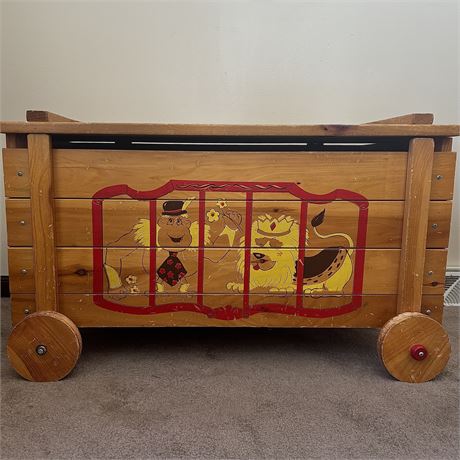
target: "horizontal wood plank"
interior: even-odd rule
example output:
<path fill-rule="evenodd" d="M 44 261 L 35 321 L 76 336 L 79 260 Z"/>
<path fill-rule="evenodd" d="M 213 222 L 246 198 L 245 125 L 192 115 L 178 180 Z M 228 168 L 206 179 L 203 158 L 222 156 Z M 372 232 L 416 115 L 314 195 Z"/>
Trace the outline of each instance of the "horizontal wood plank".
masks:
<path fill-rule="evenodd" d="M 30 183 L 28 157 L 28 152 L 26 148 L 4 148 L 2 151 L 3 169 L 4 181 L 4 189 L 6 197 L 30 197 Z"/>
<path fill-rule="evenodd" d="M 104 290 L 116 297 L 121 297 L 133 287 L 128 281 L 129 276 L 134 276 L 137 292 L 149 292 L 149 249 L 111 248 L 104 254 L 104 262 L 109 268 L 104 269 Z M 59 293 L 93 293 L 93 250 L 89 248 L 58 248 L 56 252 L 59 287 Z M 238 261 L 242 255 L 238 249 L 221 249 L 207 248 L 204 252 L 204 293 L 228 293 L 244 282 L 242 272 L 238 270 Z M 397 294 L 400 250 L 394 249 L 381 250 L 375 249 L 366 249 L 365 254 L 363 294 Z M 9 259 L 10 287 L 12 293 L 31 293 L 35 291 L 34 280 L 33 251 L 28 248 L 9 248 Z M 423 294 L 442 294 L 444 290 L 447 250 L 429 249 L 426 253 L 426 258 L 423 282 Z M 180 261 L 188 272 L 183 284 L 188 284 L 188 292 L 197 292 L 198 251 L 187 250 L 179 255 Z M 169 253 L 158 249 L 156 257 L 156 266 L 158 270 L 166 260 Z M 353 283 L 351 277 L 342 289 L 345 294 L 353 293 Z M 276 280 L 265 287 L 254 287 L 259 291 L 268 292 L 272 286 L 280 286 L 276 276 Z M 162 283 L 165 293 L 176 293 L 179 289 Z M 297 253 L 284 249 L 283 256 L 297 258 Z M 315 255 L 319 250 L 306 249 L 306 256 Z M 286 267 L 294 271 L 291 264 L 286 262 L 281 273 L 287 273 Z M 280 258 L 265 250 L 269 259 Z M 352 262 L 357 252 L 362 250 L 355 250 L 352 256 Z M 251 268 L 251 279 L 257 280 L 253 273 Z"/>
<path fill-rule="evenodd" d="M 374 328 L 381 327 L 392 317 L 396 314 L 396 295 L 376 296 L 363 296 L 362 307 L 350 313 L 330 318 L 310 318 L 270 313 L 259 313 L 246 318 L 227 321 L 214 319 L 202 314 L 186 312 L 152 314 L 146 315 L 136 315 L 115 312 L 99 307 L 93 303 L 92 295 L 72 294 L 60 294 L 59 299 L 59 311 L 67 316 L 80 327 L 170 327 L 174 326 L 185 327 L 201 326 L 220 327 L 351 327 Z M 35 311 L 35 306 L 33 294 L 13 294 L 11 299 L 12 307 L 12 321 L 15 325 L 26 316 Z M 438 296 L 427 295 L 422 297 L 422 312 L 429 310 L 430 317 L 441 322 L 443 308 L 442 295 Z M 232 297 L 228 296 L 224 298 L 219 295 L 207 295 L 204 300 L 207 304 L 214 305 L 232 303 Z M 253 303 L 264 302 L 262 297 L 252 299 Z M 183 295 L 192 301 L 191 296 Z"/>
<path fill-rule="evenodd" d="M 316 237 L 311 227 L 311 219 L 325 208 L 326 218 L 320 229 L 323 234 L 338 232 L 349 234 L 354 242 L 354 247 L 381 248 L 400 248 L 404 205 L 403 201 L 369 201 L 369 213 L 365 246 L 357 246 L 358 206 L 341 200 L 328 204 L 310 204 L 308 210 L 308 246 L 313 247 L 324 247 L 345 243 L 341 237 L 331 237 L 326 240 Z M 56 245 L 63 247 L 89 247 L 93 245 L 92 201 L 85 199 L 55 199 L 55 221 Z M 107 200 L 104 205 L 103 246 L 120 247 L 140 246 L 135 237 L 135 226 L 139 224 L 141 219 L 149 219 L 149 205 L 148 201 L 126 200 Z M 245 223 L 245 201 L 224 201 L 208 200 L 205 205 L 206 220 L 210 233 L 210 243 L 215 247 L 224 247 L 239 246 Z M 30 203 L 29 199 L 6 199 L 6 210 L 9 246 L 32 246 Z M 429 222 L 427 236 L 427 248 L 447 248 L 449 237 L 452 203 L 447 201 L 431 201 L 429 208 Z M 293 217 L 298 223 L 300 219 L 300 204 L 294 201 L 253 201 L 253 218 L 268 214 L 277 219 L 284 215 Z M 189 218 L 195 223 L 198 219 L 199 200 L 193 200 L 187 208 Z M 215 221 L 210 222 L 207 214 L 213 211 L 217 212 Z M 164 200 L 158 200 L 156 212 L 160 215 Z M 196 238 L 192 246 L 198 245 Z M 238 227 L 234 222 L 238 219 Z"/>
<path fill-rule="evenodd" d="M 351 137 L 402 136 L 407 137 L 458 136 L 460 132 L 459 125 L 403 124 L 374 124 L 352 125 L 334 124 L 312 125 L 231 125 L 217 124 L 213 125 L 205 124 L 162 124 L 140 123 L 96 123 L 50 122 L 46 123 L 38 122 L 28 122 L 2 121 L 0 125 L 0 133 L 38 133 L 61 134 L 92 134 L 137 135 L 203 135 L 218 136 L 222 135 L 237 136 L 329 136 Z"/>
<path fill-rule="evenodd" d="M 187 152 L 75 150 L 55 149 L 53 153 L 54 162 L 55 198 L 92 198 L 94 194 L 103 188 L 119 184 L 126 184 L 137 190 L 150 190 L 163 185 L 170 180 L 215 181 L 289 182 L 297 185 L 310 193 L 325 194 L 338 189 L 350 190 L 363 195 L 369 200 L 403 200 L 405 196 L 405 182 L 407 159 L 407 152 L 301 152 L 261 152 Z M 27 149 L 4 149 L 5 193 L 8 197 L 30 197 L 27 158 Z M 455 166 L 455 152 L 440 152 L 435 154 L 431 195 L 432 200 L 452 200 Z M 253 199 L 296 199 L 292 195 L 266 192 L 255 195 Z M 185 198 L 191 193 L 181 192 L 181 196 Z M 18 176 L 18 170 L 23 174 Z"/>

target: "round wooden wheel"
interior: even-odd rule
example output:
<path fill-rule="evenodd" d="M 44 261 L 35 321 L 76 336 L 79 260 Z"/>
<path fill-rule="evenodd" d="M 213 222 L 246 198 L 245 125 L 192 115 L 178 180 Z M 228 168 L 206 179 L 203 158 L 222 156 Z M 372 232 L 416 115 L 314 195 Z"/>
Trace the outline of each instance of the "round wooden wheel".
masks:
<path fill-rule="evenodd" d="M 380 332 L 378 340 L 378 352 L 383 363 L 388 372 L 395 378 L 401 381 L 412 383 L 419 383 L 431 380 L 443 371 L 449 359 L 451 349 L 448 336 L 441 324 L 424 314 L 412 312 L 400 314 L 387 322 Z"/>
<path fill-rule="evenodd" d="M 52 311 L 34 313 L 26 317 L 15 326 L 8 340 L 7 349 L 8 358 L 13 368 L 24 378 L 31 381 L 57 381 L 69 374 L 76 365 L 82 350 L 82 340 L 78 329 L 70 319 L 59 313 Z"/>

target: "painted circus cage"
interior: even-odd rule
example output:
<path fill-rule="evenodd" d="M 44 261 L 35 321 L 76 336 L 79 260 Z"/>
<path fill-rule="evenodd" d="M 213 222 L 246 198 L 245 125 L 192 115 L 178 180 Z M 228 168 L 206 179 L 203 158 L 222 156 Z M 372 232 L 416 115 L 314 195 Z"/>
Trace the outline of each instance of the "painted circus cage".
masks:
<path fill-rule="evenodd" d="M 171 327 L 200 326 L 227 327 L 326 327 L 381 328 L 378 344 L 379 353 L 388 372 L 402 381 L 419 382 L 433 379 L 446 365 L 451 349 L 442 325 L 443 291 L 452 203 L 455 157 L 450 138 L 458 134 L 458 125 L 432 126 L 432 115 L 414 114 L 363 125 L 263 126 L 81 123 L 47 112 L 29 111 L 28 122 L 3 122 L 1 131 L 6 133 L 7 145 L 3 152 L 8 230 L 10 284 L 14 328 L 8 343 L 8 354 L 13 367 L 28 380 L 57 380 L 68 374 L 77 363 L 82 344 L 79 328 L 107 326 Z"/>
<path fill-rule="evenodd" d="M 360 249 L 365 247 L 368 202 L 362 195 L 344 190 L 338 190 L 326 195 L 312 195 L 293 183 L 177 181 L 172 180 L 156 190 L 144 192 L 136 191 L 125 185 L 110 186 L 97 192 L 92 200 L 93 245 L 93 298 L 96 305 L 115 311 L 136 314 L 147 314 L 184 311 L 199 313 L 222 320 L 234 320 L 261 312 L 269 312 L 300 316 L 325 317 L 347 313 L 360 307 L 361 301 L 365 249 L 358 250 L 352 266 L 340 284 L 345 285 L 353 275 L 351 290 L 354 296 L 345 296 L 343 288 L 330 292 L 324 289 L 325 282 L 318 279 L 325 270 L 334 270 L 334 259 L 337 267 L 343 268 L 342 261 L 351 256 L 352 248 L 330 247 L 311 257 L 306 257 L 308 206 L 312 204 L 324 206 L 337 200 L 344 200 L 357 206 L 357 230 L 356 243 Z M 135 200 L 146 200 L 149 214 L 148 222 L 133 225 L 140 230 L 142 225 L 148 225 L 149 243 L 141 246 L 148 249 L 148 268 L 144 270 L 148 278 L 148 290 L 142 290 L 144 296 L 135 296 L 148 300 L 148 305 L 135 306 L 130 303 L 120 303 L 128 294 L 127 290 L 114 295 L 108 272 L 115 276 L 115 286 L 121 287 L 123 277 L 128 278 L 128 285 L 137 286 L 137 275 L 123 273 L 121 262 L 116 269 L 106 263 L 113 246 L 104 244 L 104 201 L 118 196 L 128 196 Z M 194 192 L 198 203 L 197 230 L 197 248 L 193 249 L 193 242 L 188 246 L 165 247 L 159 244 L 157 233 L 163 231 L 157 226 L 158 204 L 159 199 L 164 204 L 179 203 L 181 212 L 184 202 L 179 200 L 161 200 L 164 196 L 181 191 L 188 193 Z M 205 250 L 215 244 L 225 234 L 229 247 L 221 247 L 222 256 L 217 258 L 219 264 L 227 257 L 238 233 L 243 234 L 236 240 L 239 246 L 237 250 L 241 265 L 240 273 L 234 276 L 234 285 L 240 280 L 240 288 L 233 289 L 231 270 L 227 270 L 223 285 L 218 290 L 237 291 L 242 301 L 236 302 L 233 294 L 231 298 L 221 296 L 223 306 L 211 307 L 204 304 L 204 293 L 214 291 L 219 277 L 205 276 Z M 170 294 L 166 298 L 167 303 L 158 303 L 156 292 L 163 293 L 161 271 L 167 272 L 168 266 L 157 269 L 157 252 L 162 250 L 178 254 L 187 250 L 193 251 L 196 261 L 196 285 L 185 289 L 179 283 L 183 280 L 166 278 L 166 285 L 182 292 L 196 292 L 180 302 L 169 302 Z M 290 262 L 287 286 L 281 285 L 281 268 L 273 266 L 270 270 L 278 274 L 271 284 L 266 279 L 258 286 L 255 278 L 251 284 L 251 272 L 263 271 L 268 259 L 275 259 L 279 250 L 273 249 L 273 244 L 281 244 L 286 236 L 294 237 L 296 246 L 289 248 Z M 291 216 L 254 215 L 254 201 L 263 193 L 282 194 L 294 200 L 291 206 L 299 217 L 298 222 Z M 233 193 L 243 193 L 245 200 L 237 203 L 242 207 L 242 214 L 233 212 L 233 216 L 245 217 L 244 226 L 229 219 L 234 228 L 234 235 L 227 224 L 214 240 L 210 238 L 211 227 L 232 203 L 229 199 Z M 335 307 L 310 308 L 304 306 L 306 286 L 310 286 L 309 297 L 326 293 L 339 298 L 342 305 Z M 251 292 L 261 292 L 272 293 L 266 304 L 251 303 Z M 206 200 L 207 192 L 215 192 L 226 198 Z M 308 271 L 311 282 L 305 283 L 306 276 L 296 276 Z M 206 208 L 209 202 L 222 212 Z M 251 244 L 254 221 L 255 244 Z M 285 302 L 287 294 L 291 294 L 291 304 Z M 174 259 L 183 268 L 177 254 Z M 142 292 L 138 289 L 133 289 L 137 295 Z M 207 258 L 210 266 L 214 260 Z M 240 304 L 241 308 L 234 308 L 236 303 Z"/>

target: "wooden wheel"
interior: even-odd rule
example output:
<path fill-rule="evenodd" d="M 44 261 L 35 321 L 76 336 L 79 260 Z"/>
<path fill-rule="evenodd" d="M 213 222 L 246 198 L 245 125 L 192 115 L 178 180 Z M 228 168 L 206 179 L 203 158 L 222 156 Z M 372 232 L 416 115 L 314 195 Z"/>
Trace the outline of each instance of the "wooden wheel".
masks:
<path fill-rule="evenodd" d="M 24 378 L 31 381 L 57 381 L 69 374 L 75 366 L 81 353 L 82 347 L 81 336 L 78 329 L 70 319 L 59 313 L 52 311 L 46 312 L 37 312 L 26 317 L 15 326 L 8 340 L 7 349 L 8 358 L 13 368 Z"/>
<path fill-rule="evenodd" d="M 378 343 L 378 352 L 385 367 L 392 376 L 401 381 L 412 383 L 419 383 L 431 380 L 443 371 L 449 359 L 451 349 L 448 336 L 441 324 L 426 315 L 419 313 L 408 312 L 400 314 L 386 323 L 379 334 Z"/>

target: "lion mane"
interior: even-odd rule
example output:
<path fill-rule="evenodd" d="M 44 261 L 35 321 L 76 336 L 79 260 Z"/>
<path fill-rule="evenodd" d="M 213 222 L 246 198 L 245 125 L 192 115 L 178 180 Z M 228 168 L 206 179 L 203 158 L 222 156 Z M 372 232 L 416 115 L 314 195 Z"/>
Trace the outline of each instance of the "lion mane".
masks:
<path fill-rule="evenodd" d="M 296 268 L 298 259 L 299 227 L 298 223 L 294 221 L 286 234 L 276 236 L 276 240 L 282 244 L 277 247 L 270 247 L 270 239 L 262 246 L 256 242 L 262 242 L 258 235 L 259 224 L 271 220 L 271 215 L 260 216 L 252 223 L 251 234 L 251 249 L 262 253 L 269 260 L 275 262 L 274 266 L 267 270 L 254 270 L 251 265 L 249 289 L 268 288 L 270 292 L 295 292 L 296 286 Z M 311 278 L 303 279 L 303 292 L 311 294 L 320 291 L 326 291 L 336 293 L 343 293 L 343 289 L 350 279 L 353 271 L 351 256 L 353 252 L 353 242 L 350 236 L 344 233 L 334 233 L 326 235 L 321 234 L 316 228 L 321 222 L 314 224 L 315 235 L 323 239 L 340 236 L 346 239 L 348 243 L 348 248 L 340 248 L 335 259 L 331 263 L 329 267 Z M 243 278 L 245 269 L 245 243 L 243 237 L 240 242 L 237 265 L 238 274 Z M 227 288 L 235 291 L 242 292 L 243 284 L 231 282 L 227 284 Z M 305 246 L 308 246 L 308 232 L 307 230 Z M 282 220 L 284 215 L 278 219 Z M 324 212 L 320 215 L 324 217 Z"/>
<path fill-rule="evenodd" d="M 255 241 L 258 236 L 257 232 L 258 228 L 258 219 L 252 223 L 251 236 L 251 248 L 258 248 L 264 252 L 271 260 L 276 261 L 276 265 L 270 270 L 251 270 L 250 279 L 250 290 L 258 288 L 277 288 L 287 290 L 292 289 L 298 255 L 297 249 L 299 236 L 299 227 L 297 223 L 293 222 L 289 233 L 276 238 L 282 243 L 282 248 L 273 248 L 269 247 L 268 243 L 262 247 L 258 246 Z M 240 245 L 238 257 L 237 269 L 242 278 L 243 277 L 245 256 L 244 245 L 244 236 L 240 241 Z"/>

